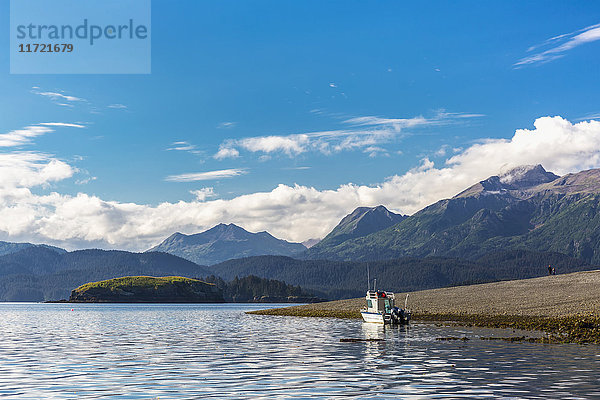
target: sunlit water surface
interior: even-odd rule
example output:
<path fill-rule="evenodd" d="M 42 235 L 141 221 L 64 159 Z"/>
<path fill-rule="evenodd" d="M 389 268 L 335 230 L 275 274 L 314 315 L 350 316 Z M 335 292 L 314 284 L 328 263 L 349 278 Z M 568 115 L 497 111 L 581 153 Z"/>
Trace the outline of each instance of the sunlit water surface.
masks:
<path fill-rule="evenodd" d="M 489 335 L 492 330 L 438 327 L 432 324 L 414 324 L 409 328 L 390 328 L 349 320 L 245 315 L 245 311 L 269 307 L 274 305 L 168 305 L 28 304 L 0 303 L 0 398 L 39 399 L 82 399 L 89 398 L 148 399 L 241 398 L 405 398 L 409 399 L 452 398 L 548 398 L 556 399 L 600 398 L 600 346 L 550 345 L 479 340 L 480 335 Z M 343 338 L 381 338 L 385 341 L 351 343 L 339 342 Z M 435 338 L 467 335 L 471 341 L 440 341 Z"/>

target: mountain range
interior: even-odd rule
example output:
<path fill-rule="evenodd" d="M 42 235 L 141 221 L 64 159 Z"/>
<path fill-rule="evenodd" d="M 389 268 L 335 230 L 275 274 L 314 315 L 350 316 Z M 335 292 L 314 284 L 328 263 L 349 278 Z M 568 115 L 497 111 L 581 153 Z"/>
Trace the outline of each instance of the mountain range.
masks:
<path fill-rule="evenodd" d="M 175 233 L 156 246 L 148 250 L 148 252 L 164 252 L 178 256 L 202 265 L 213 265 L 228 260 L 254 256 L 271 255 L 302 257 L 308 247 L 314 252 L 334 246 L 348 240 L 365 236 L 396 224 L 407 217 L 391 212 L 381 205 L 376 207 L 360 207 L 344 218 L 325 238 L 320 241 L 312 239 L 303 244 L 290 242 L 276 238 L 267 232 L 252 233 L 234 224 L 220 224 L 206 231 L 190 235 Z"/>
<path fill-rule="evenodd" d="M 355 295 L 366 288 L 366 266 L 391 290 L 412 290 L 468 283 L 541 276 L 550 263 L 562 273 L 588 269 L 600 264 L 600 170 L 590 170 L 559 177 L 538 165 L 519 167 L 476 183 L 453 197 L 439 201 L 410 216 L 395 214 L 382 206 L 358 208 L 348 215 L 322 240 L 308 249 L 303 245 L 278 239 L 266 232 L 252 233 L 232 224 L 220 224 L 207 231 L 193 235 L 175 234 L 145 253 L 132 253 L 120 251 L 84 250 L 69 252 L 52 246 L 0 242 L 0 301 L 36 300 L 65 298 L 72 289 L 85 282 L 131 275 L 205 277 L 211 274 L 224 279 L 254 275 L 261 278 L 278 280 L 312 290 L 322 297 L 341 298 Z"/>
<path fill-rule="evenodd" d="M 343 218 L 340 222 L 323 240 L 311 247 L 311 252 L 317 252 L 322 249 L 333 247 L 345 241 L 356 238 L 362 237 L 381 230 L 405 220 L 406 216 L 394 213 L 387 210 L 383 205 L 375 207 L 360 207 L 356 209 L 350 214 Z"/>
<path fill-rule="evenodd" d="M 27 248 L 36 247 L 50 249 L 56 252 L 65 254 L 66 250 L 56 247 L 43 244 L 38 245 L 30 243 L 17 243 L 0 241 L 0 256 L 9 254 L 17 252 Z"/>
<path fill-rule="evenodd" d="M 547 171 L 540 165 L 519 167 L 497 176 L 493 176 L 470 187 L 450 199 L 441 200 L 389 227 L 357 238 L 351 238 L 340 243 L 321 244 L 314 246 L 303 254 L 303 258 L 338 260 L 378 260 L 405 257 L 454 257 L 474 260 L 490 252 L 510 249 L 560 253 L 592 263 L 600 264 L 600 169 L 590 170 L 560 177 Z"/>
<path fill-rule="evenodd" d="M 592 263 L 600 263 L 600 216 L 596 214 L 600 200 L 600 170 L 589 170 L 560 177 L 538 165 L 530 165 L 515 168 L 477 183 L 448 199 L 441 200 L 410 216 L 393 213 L 381 205 L 376 207 L 359 207 L 345 217 L 325 238 L 308 248 L 298 243 L 291 243 L 276 238 L 266 232 L 251 233 L 233 224 L 220 224 L 207 231 L 193 235 L 175 234 L 150 250 L 170 253 L 203 265 L 213 265 L 227 260 L 264 255 L 278 255 L 304 259 L 363 261 L 393 259 L 408 257 L 448 257 L 475 260 L 490 252 L 510 249 L 560 253 Z"/>
<path fill-rule="evenodd" d="M 156 246 L 148 250 L 148 252 L 163 252 L 176 255 L 199 264 L 206 265 L 216 264 L 229 259 L 263 255 L 276 255 L 291 256 L 305 251 L 306 247 L 299 243 L 292 243 L 274 237 L 267 232 L 251 233 L 240 227 L 233 224 L 220 224 L 202 233 L 190 235 L 175 233 Z"/>

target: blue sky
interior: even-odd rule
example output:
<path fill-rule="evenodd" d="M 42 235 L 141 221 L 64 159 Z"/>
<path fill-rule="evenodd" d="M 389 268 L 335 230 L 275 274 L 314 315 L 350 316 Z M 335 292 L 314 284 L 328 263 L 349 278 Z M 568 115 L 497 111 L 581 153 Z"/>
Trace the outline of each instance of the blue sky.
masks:
<path fill-rule="evenodd" d="M 451 157 L 468 157 L 473 147 L 490 140 L 511 140 L 518 129 L 535 130 L 534 121 L 547 116 L 561 116 L 571 127 L 600 115 L 600 37 L 594 25 L 600 23 L 600 4 L 589 2 L 465 1 L 461 2 L 267 1 L 152 1 L 152 74 L 144 75 L 9 75 L 8 0 L 0 3 L 2 30 L 0 60 L 0 135 L 43 125 L 49 131 L 0 149 L 5 155 L 42 154 L 41 165 L 57 161 L 71 169 L 53 179 L 12 185 L 40 198 L 55 193 L 67 202 L 82 194 L 100 204 L 92 224 L 101 225 L 68 235 L 61 231 L 70 227 L 59 205 L 47 203 L 40 210 L 31 198 L 11 205 L 18 208 L 26 204 L 25 221 L 0 227 L 0 239 L 44 241 L 74 247 L 97 246 L 142 249 L 173 230 L 198 231 L 217 222 L 235 222 L 251 230 L 268 230 L 291 241 L 321 236 L 355 206 L 379 203 L 408 214 L 488 172 L 473 166 L 463 179 L 449 185 L 446 178 L 438 185 L 449 189 L 429 193 L 426 188 L 414 193 L 415 203 L 397 201 L 393 192 L 378 196 L 369 190 L 426 170 L 445 171 Z M 569 161 L 573 154 L 543 154 L 537 158 L 506 158 L 506 164 L 538 161 L 563 173 L 579 167 L 594 167 L 595 152 L 584 162 Z M 136 230 L 136 219 L 157 214 L 160 204 L 176 205 L 182 201 L 187 208 L 183 215 L 154 229 Z M 292 189 L 297 185 L 307 192 L 284 206 L 264 200 L 254 211 L 255 193 L 272 193 L 280 185 Z M 286 212 L 296 215 L 295 204 L 313 204 L 287 224 L 282 221 Z M 341 194 L 340 188 L 350 183 L 372 194 Z M 332 190 L 338 197 L 322 200 Z M 64 225 L 46 225 L 54 218 Z M 308 193 L 321 197 L 315 204 Z M 127 210 L 127 203 L 143 211 Z M 490 169 L 505 165 L 491 162 Z"/>

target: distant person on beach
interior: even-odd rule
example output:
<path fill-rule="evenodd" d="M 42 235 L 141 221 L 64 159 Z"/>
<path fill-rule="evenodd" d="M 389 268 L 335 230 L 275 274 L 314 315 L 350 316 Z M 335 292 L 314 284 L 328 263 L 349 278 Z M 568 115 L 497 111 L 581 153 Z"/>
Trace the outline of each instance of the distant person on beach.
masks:
<path fill-rule="evenodd" d="M 552 269 L 552 275 L 556 275 L 556 270 L 554 266 Z"/>
<path fill-rule="evenodd" d="M 548 269 L 548 275 L 552 275 L 553 269 L 549 264 Z"/>

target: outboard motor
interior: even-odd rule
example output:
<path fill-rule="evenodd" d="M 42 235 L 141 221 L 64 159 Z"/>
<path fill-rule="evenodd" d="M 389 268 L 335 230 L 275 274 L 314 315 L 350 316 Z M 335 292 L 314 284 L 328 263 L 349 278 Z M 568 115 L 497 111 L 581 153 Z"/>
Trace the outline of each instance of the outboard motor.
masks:
<path fill-rule="evenodd" d="M 395 324 L 399 324 L 403 323 L 403 314 L 402 310 L 397 307 L 394 307 L 391 311 L 392 322 Z"/>
<path fill-rule="evenodd" d="M 404 320 L 407 325 L 411 318 L 411 312 L 408 310 L 404 309 L 400 311 L 402 311 L 402 315 Z"/>
<path fill-rule="evenodd" d="M 407 324 L 410 319 L 410 312 L 403 309 L 397 308 L 399 307 L 394 307 L 391 312 L 392 322 L 395 324 Z"/>

